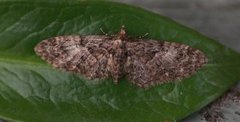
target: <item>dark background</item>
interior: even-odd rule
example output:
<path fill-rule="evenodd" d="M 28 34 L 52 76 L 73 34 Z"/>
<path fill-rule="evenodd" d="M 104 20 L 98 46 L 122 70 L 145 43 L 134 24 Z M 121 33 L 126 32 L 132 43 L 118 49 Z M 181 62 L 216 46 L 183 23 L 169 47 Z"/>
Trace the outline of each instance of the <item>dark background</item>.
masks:
<path fill-rule="evenodd" d="M 229 47 L 239 52 L 240 52 L 240 0 L 114 0 L 116 1 L 125 3 L 130 4 L 141 7 L 168 17 L 184 25 L 192 28 L 211 38 L 212 38 Z"/>

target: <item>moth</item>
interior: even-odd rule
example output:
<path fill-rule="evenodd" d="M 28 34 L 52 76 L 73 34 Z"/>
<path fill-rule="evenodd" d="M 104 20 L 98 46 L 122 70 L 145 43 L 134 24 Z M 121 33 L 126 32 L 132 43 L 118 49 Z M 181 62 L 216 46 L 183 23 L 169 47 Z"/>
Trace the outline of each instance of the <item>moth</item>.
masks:
<path fill-rule="evenodd" d="M 73 35 L 59 36 L 47 39 L 37 44 L 34 49 L 37 55 L 38 55 L 44 60 L 45 60 L 54 67 L 58 69 L 76 73 L 88 79 L 100 80 L 104 79 L 113 78 L 114 83 L 118 83 L 120 78 L 125 77 L 132 83 L 138 86 L 138 87 L 147 88 L 168 82 L 177 81 L 189 77 L 193 74 L 205 64 L 206 64 L 208 60 L 206 56 L 202 51 L 193 48 L 187 45 L 173 42 L 152 40 L 153 39 L 132 38 L 128 38 L 124 25 L 122 26 L 118 34 L 114 35 Z"/>

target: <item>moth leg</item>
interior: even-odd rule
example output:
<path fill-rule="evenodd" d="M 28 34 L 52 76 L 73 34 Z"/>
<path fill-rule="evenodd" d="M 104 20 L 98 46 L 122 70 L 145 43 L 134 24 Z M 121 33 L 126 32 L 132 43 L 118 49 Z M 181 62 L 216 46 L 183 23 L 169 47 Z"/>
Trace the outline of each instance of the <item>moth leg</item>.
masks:
<path fill-rule="evenodd" d="M 113 83 L 117 85 L 119 83 L 118 79 L 114 79 L 113 82 Z"/>
<path fill-rule="evenodd" d="M 149 33 L 146 33 L 142 36 L 136 37 L 128 36 L 128 41 L 130 42 L 137 39 L 141 39 L 149 35 Z"/>

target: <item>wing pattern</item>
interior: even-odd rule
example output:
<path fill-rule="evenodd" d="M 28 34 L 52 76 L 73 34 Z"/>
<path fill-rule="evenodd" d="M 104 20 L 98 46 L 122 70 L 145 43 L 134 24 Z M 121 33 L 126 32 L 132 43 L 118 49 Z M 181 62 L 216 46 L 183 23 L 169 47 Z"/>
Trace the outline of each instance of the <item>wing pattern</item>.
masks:
<path fill-rule="evenodd" d="M 116 59 L 114 59 L 114 55 L 110 54 L 110 52 L 114 52 L 113 46 L 115 42 L 111 36 L 105 36 L 91 35 L 89 36 L 60 36 L 48 39 L 41 42 L 35 47 L 35 52 L 45 60 L 56 68 L 77 73 L 82 75 L 89 79 L 104 79 L 110 77 L 111 73 L 110 71 L 114 71 L 115 74 L 118 75 L 119 69 L 119 62 L 116 62 Z"/>
<path fill-rule="evenodd" d="M 180 80 L 187 77 L 191 75 L 199 69 L 203 64 L 207 62 L 207 59 L 204 54 L 200 51 L 196 49 L 190 48 L 192 47 L 186 45 L 173 42 L 161 42 L 153 40 L 140 40 L 135 41 L 126 43 L 126 49 L 127 55 L 126 62 L 124 66 L 124 70 L 127 75 L 128 80 L 133 83 L 139 86 L 144 88 L 152 86 L 157 84 L 161 84 L 169 81 Z"/>
<path fill-rule="evenodd" d="M 145 88 L 171 81 L 176 81 L 190 76 L 196 72 L 203 64 L 207 63 L 207 58 L 204 53 L 187 45 L 173 42 L 138 39 L 133 39 L 127 38 L 124 27 L 122 27 L 118 35 L 114 36 L 100 35 L 76 36 L 71 35 L 67 36 L 59 36 L 44 40 L 35 47 L 35 51 L 37 55 L 41 56 L 42 59 L 45 60 L 56 68 L 76 73 L 81 75 L 89 79 L 101 79 L 112 78 L 116 84 L 123 75 L 127 77 L 129 81 L 138 86 Z"/>

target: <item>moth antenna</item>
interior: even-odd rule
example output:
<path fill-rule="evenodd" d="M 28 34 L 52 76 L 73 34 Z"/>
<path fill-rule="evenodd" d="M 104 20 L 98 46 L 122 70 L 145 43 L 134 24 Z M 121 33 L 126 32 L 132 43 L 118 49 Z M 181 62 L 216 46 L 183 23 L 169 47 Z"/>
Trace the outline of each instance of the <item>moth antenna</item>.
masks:
<path fill-rule="evenodd" d="M 104 32 L 102 28 L 100 28 L 100 30 L 104 35 L 108 36 L 109 34 L 105 32 Z"/>
<path fill-rule="evenodd" d="M 149 36 L 149 33 L 145 33 L 143 36 L 139 36 L 140 39 L 146 37 L 148 34 Z"/>

